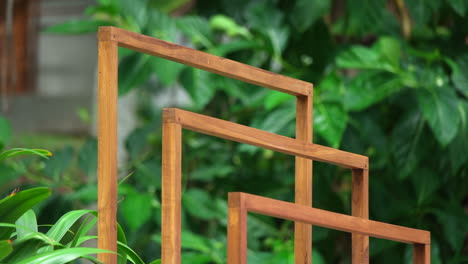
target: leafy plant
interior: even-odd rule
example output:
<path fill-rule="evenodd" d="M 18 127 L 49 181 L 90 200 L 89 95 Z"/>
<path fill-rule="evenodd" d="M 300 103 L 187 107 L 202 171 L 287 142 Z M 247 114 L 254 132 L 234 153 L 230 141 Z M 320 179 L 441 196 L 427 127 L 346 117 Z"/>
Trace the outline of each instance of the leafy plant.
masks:
<path fill-rule="evenodd" d="M 329 0 L 199 1 L 189 13 L 179 17 L 169 15 L 182 0 L 167 5 L 155 1 L 101 0 L 87 10 L 88 20 L 54 26 L 48 31 L 65 33 L 95 32 L 98 24 L 113 25 L 181 44 L 314 83 L 314 120 L 315 142 L 370 156 L 370 216 L 376 220 L 430 230 L 432 234 L 432 263 L 463 263 L 467 261 L 467 229 L 465 208 L 467 204 L 468 139 L 468 102 L 466 37 L 468 33 L 467 6 L 460 1 L 371 1 L 359 0 L 333 1 Z M 123 225 L 131 230 L 129 242 L 150 260 L 159 254 L 146 249 L 157 245 L 160 228 L 160 162 L 161 136 L 159 132 L 160 110 L 153 102 L 155 88 L 168 89 L 180 85 L 192 101 L 185 108 L 292 137 L 294 133 L 294 98 L 145 55 L 121 49 L 120 54 L 119 92 L 123 95 L 132 90 L 139 95 L 138 117 L 142 124 L 127 138 L 127 149 L 130 156 L 122 174 L 135 173 L 120 190 L 122 197 L 120 215 Z M 184 258 L 192 263 L 218 263 L 223 259 L 225 239 L 226 193 L 230 191 L 244 191 L 289 201 L 293 201 L 294 179 L 294 163 L 291 157 L 252 147 L 209 138 L 187 131 L 184 135 L 184 156 L 183 239 L 194 243 L 184 243 Z M 286 263 L 291 255 L 292 224 L 262 217 L 249 218 L 249 257 L 257 257 L 254 263 L 272 263 L 276 256 Z M 314 167 L 314 207 L 350 214 L 350 171 L 315 162 Z M 314 254 L 321 256 L 326 263 L 348 262 L 350 241 L 344 234 L 314 227 Z M 381 263 L 410 263 L 411 250 L 399 244 L 378 240 L 371 240 L 371 261 Z M 131 206 L 156 213 L 135 220 Z M 87 200 L 92 187 L 82 187 L 81 199 Z M 57 173 L 71 172 L 70 165 Z"/>

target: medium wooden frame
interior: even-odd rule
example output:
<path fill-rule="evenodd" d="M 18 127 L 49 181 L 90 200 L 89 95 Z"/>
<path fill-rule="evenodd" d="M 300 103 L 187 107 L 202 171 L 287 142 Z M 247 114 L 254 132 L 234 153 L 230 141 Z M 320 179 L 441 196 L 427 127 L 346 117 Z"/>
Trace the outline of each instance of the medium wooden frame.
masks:
<path fill-rule="evenodd" d="M 172 263 L 180 263 L 180 242 L 181 182 L 182 161 L 181 148 L 182 136 L 181 132 L 182 128 L 213 136 L 260 147 L 306 159 L 321 161 L 353 169 L 353 188 L 357 188 L 353 193 L 353 205 L 362 211 L 352 212 L 358 214 L 365 212 L 361 203 L 367 202 L 367 179 L 368 157 L 298 140 L 268 132 L 223 120 L 175 108 L 164 108 L 163 113 L 163 145 L 162 168 L 162 227 L 162 238 L 173 243 L 164 244 L 162 261 Z M 360 248 L 365 249 L 353 263 L 366 263 L 361 259 L 368 260 L 368 236 L 360 235 L 357 242 L 353 240 L 353 244 L 364 245 Z"/>
<path fill-rule="evenodd" d="M 228 204 L 229 209 L 228 218 L 228 259 L 227 264 L 247 264 L 247 213 L 252 212 L 288 220 L 310 224 L 347 232 L 364 236 L 369 236 L 401 242 L 413 244 L 413 262 L 416 264 L 430 264 L 430 233 L 426 231 L 393 225 L 361 218 L 327 211 L 296 204 L 244 193 L 235 192 L 229 193 Z"/>
<path fill-rule="evenodd" d="M 313 84 L 281 75 L 234 61 L 140 34 L 113 27 L 100 27 L 98 35 L 98 189 L 98 248 L 117 251 L 116 215 L 117 211 L 117 140 L 118 46 L 174 61 L 214 73 L 296 96 L 296 146 L 310 148 L 309 153 L 304 150 L 296 157 L 295 184 L 295 203 L 312 207 L 312 161 L 306 156 L 320 154 L 314 158 L 325 156 L 325 160 L 330 159 L 332 149 L 310 144 L 299 145 L 298 142 L 312 143 Z M 180 154 L 180 133 L 181 125 L 177 123 L 169 123 L 163 126 L 164 152 L 163 172 L 169 173 L 163 186 L 163 201 L 163 219 L 171 228 L 164 227 L 162 231 L 162 260 L 164 264 L 180 264 L 180 205 L 175 205 L 173 199 L 179 190 L 166 184 L 178 184 L 180 176 L 172 167 Z M 368 218 L 368 178 L 366 161 L 366 166 L 359 164 L 350 166 L 353 170 L 353 216 Z M 310 264 L 312 244 L 311 224 L 295 223 L 295 264 Z M 368 237 L 356 235 L 353 239 L 353 263 L 367 263 L 368 255 Z M 98 255 L 99 259 L 107 264 L 117 263 L 117 255 L 103 253 Z M 347 164 L 344 160 L 335 164 Z M 278 147 L 279 143 L 270 147 Z"/>

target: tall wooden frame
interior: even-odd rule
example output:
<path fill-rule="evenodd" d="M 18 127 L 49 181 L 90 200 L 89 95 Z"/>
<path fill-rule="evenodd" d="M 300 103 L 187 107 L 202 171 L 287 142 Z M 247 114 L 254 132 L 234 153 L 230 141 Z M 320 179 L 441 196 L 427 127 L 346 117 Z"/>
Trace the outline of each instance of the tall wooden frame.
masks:
<path fill-rule="evenodd" d="M 247 264 L 247 213 L 252 212 L 288 220 L 310 224 L 347 232 L 364 236 L 369 236 L 406 243 L 413 244 L 413 262 L 416 264 L 430 264 L 430 233 L 426 231 L 393 225 L 353 216 L 345 215 L 296 204 L 244 193 L 229 193 L 228 205 L 229 209 L 228 218 L 228 259 L 227 264 Z"/>
<path fill-rule="evenodd" d="M 312 159 L 318 160 L 336 154 L 335 150 L 312 144 L 313 84 L 270 72 L 234 61 L 143 35 L 112 27 L 100 27 L 98 35 L 98 102 L 98 209 L 99 213 L 98 226 L 98 248 L 117 251 L 116 215 L 117 211 L 117 134 L 118 54 L 117 47 L 119 46 L 177 62 L 214 73 L 296 96 L 296 143 L 302 141 L 303 153 L 296 156 L 295 187 L 295 203 L 307 206 L 312 206 Z M 162 239 L 163 245 L 162 254 L 163 264 L 180 264 L 180 203 L 175 203 L 177 197 L 180 193 L 180 172 L 173 168 L 180 158 L 180 141 L 182 125 L 176 122 L 169 122 L 163 127 L 164 153 L 168 153 L 163 162 L 163 171 L 166 176 L 163 185 L 176 184 L 169 190 L 162 190 L 167 196 L 163 195 L 163 221 L 172 227 L 163 229 Z M 368 190 L 367 157 L 366 162 L 358 166 L 350 166 L 353 170 L 353 192 L 352 196 L 353 216 L 368 218 Z M 312 245 L 311 225 L 297 222 L 295 226 L 295 264 L 310 264 Z M 353 237 L 353 263 L 368 263 L 368 237 L 361 235 Z M 98 257 L 102 262 L 113 264 L 117 262 L 117 255 L 102 253 Z M 173 234 L 164 230 L 174 230 Z"/>

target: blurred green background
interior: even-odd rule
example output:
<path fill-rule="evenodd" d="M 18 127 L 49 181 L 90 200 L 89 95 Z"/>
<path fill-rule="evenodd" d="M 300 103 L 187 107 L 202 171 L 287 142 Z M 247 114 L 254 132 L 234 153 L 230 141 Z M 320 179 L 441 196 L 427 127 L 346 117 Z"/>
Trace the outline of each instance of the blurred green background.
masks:
<path fill-rule="evenodd" d="M 258 0 L 215 1 L 203 0 L 99 0 L 86 7 L 85 18 L 75 19 L 46 28 L 44 34 L 95 34 L 99 25 L 112 25 L 180 44 L 303 80 L 314 83 L 314 142 L 368 156 L 370 160 L 370 219 L 427 230 L 432 234 L 432 263 L 468 263 L 468 1 L 462 0 Z M 124 114 L 133 121 L 119 151 L 127 154 L 119 162 L 120 187 L 119 220 L 126 232 L 130 245 L 147 260 L 160 257 L 161 107 L 175 106 L 294 138 L 295 102 L 293 97 L 132 51 L 119 49 L 119 92 L 121 101 L 130 96 L 133 107 Z M 183 141 L 183 263 L 226 263 L 227 192 L 242 191 L 288 201 L 294 200 L 294 157 L 185 131 Z M 8 118 L 0 118 L 0 142 L 3 148 L 15 146 L 50 149 L 55 155 L 47 161 L 29 156 L 0 164 L 1 192 L 6 194 L 15 187 L 50 186 L 55 193 L 39 210 L 39 221 L 50 223 L 69 210 L 96 206 L 96 138 L 90 133 L 71 134 L 13 133 Z M 249 263 L 293 263 L 293 223 L 252 214 L 249 218 Z M 351 170 L 314 162 L 313 207 L 350 214 Z M 351 234 L 313 227 L 313 263 L 350 263 Z M 404 244 L 371 238 L 370 247 L 371 263 L 411 263 L 412 255 L 411 247 Z M 80 108 L 76 113 L 83 123 L 94 123 L 95 110 Z"/>

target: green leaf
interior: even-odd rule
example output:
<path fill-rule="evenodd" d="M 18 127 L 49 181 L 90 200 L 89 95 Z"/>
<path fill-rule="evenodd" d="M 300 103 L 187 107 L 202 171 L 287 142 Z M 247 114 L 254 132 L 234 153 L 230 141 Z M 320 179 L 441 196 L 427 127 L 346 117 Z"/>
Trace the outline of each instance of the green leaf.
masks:
<path fill-rule="evenodd" d="M 0 200 L 0 212 L 7 212 L 0 215 L 0 223 L 13 223 L 17 221 L 25 212 L 29 210 L 35 205 L 49 197 L 52 191 L 48 188 L 34 188 L 27 190 L 18 192 L 18 193 L 10 195 L 4 199 Z M 0 240 L 8 239 L 14 230 L 13 228 L 0 228 Z"/>
<path fill-rule="evenodd" d="M 78 165 L 86 174 L 89 180 L 96 176 L 97 166 L 97 140 L 94 138 L 90 138 L 83 144 L 78 154 Z"/>
<path fill-rule="evenodd" d="M 151 264 L 161 264 L 161 260 L 159 259 L 160 260 L 155 260 L 150 263 Z"/>
<path fill-rule="evenodd" d="M 121 213 L 123 214 L 125 221 L 128 225 L 132 231 L 135 231 L 148 221 L 151 217 L 152 205 L 153 197 L 148 193 L 140 193 L 134 190 L 133 190 L 126 193 L 124 199 L 121 203 Z"/>
<path fill-rule="evenodd" d="M 292 12 L 294 15 L 291 16 L 291 20 L 293 24 L 299 32 L 303 32 L 307 29 L 320 18 L 329 12 L 332 4 L 330 0 L 296 0 Z"/>
<path fill-rule="evenodd" d="M 435 136 L 441 145 L 445 146 L 451 142 L 456 135 L 458 130 L 460 119 L 460 115 L 458 114 L 459 108 L 458 110 L 459 105 L 457 97 L 452 87 L 448 86 L 441 87 L 430 87 L 427 89 L 419 89 L 417 95 L 420 110 L 431 128 Z"/>
<path fill-rule="evenodd" d="M 214 219 L 217 215 L 212 202 L 213 201 L 209 194 L 201 189 L 191 188 L 183 194 L 182 199 L 183 205 L 189 214 L 201 219 L 206 220 Z"/>
<path fill-rule="evenodd" d="M 128 260 L 133 263 L 136 264 L 144 264 L 143 260 L 138 255 L 138 254 L 125 244 L 121 242 L 118 242 L 117 247 L 118 245 L 118 251 L 120 252 L 124 252 L 126 255 Z M 123 263 L 127 263 L 126 259 Z"/>
<path fill-rule="evenodd" d="M 237 36 L 241 36 L 246 38 L 250 38 L 252 36 L 251 35 L 247 28 L 244 27 L 239 25 L 231 18 L 224 15 L 219 14 L 212 17 L 211 17 L 209 22 L 211 27 L 216 30 L 220 30 L 226 32 L 228 36 L 234 37 Z"/>
<path fill-rule="evenodd" d="M 430 19 L 434 12 L 436 12 L 439 8 L 443 1 L 439 0 L 405 0 L 406 5 L 409 11 L 411 17 L 415 24 L 423 26 L 424 25 L 429 22 Z"/>
<path fill-rule="evenodd" d="M 178 79 L 180 74 L 184 68 L 188 67 L 180 63 L 161 58 L 152 58 L 150 63 L 151 63 L 152 70 L 156 73 L 157 76 L 159 81 L 164 85 L 168 86 L 174 84 Z"/>
<path fill-rule="evenodd" d="M 213 97 L 215 93 L 216 88 L 213 83 L 211 79 L 213 78 L 211 73 L 198 69 L 190 67 L 183 71 L 181 79 L 182 84 L 191 97 L 195 108 L 198 109 L 202 109 Z"/>
<path fill-rule="evenodd" d="M 4 117 L 0 116 L 0 149 L 3 149 L 8 143 L 9 142 L 12 135 L 12 130 L 10 122 L 6 119 Z"/>
<path fill-rule="evenodd" d="M 464 55 L 457 58 L 455 62 L 453 62 L 449 63 L 452 69 L 452 73 L 451 77 L 452 81 L 457 89 L 466 96 L 468 96 L 468 74 L 467 76 L 468 70 L 468 54 L 464 54 Z"/>
<path fill-rule="evenodd" d="M 9 158 L 22 155 L 36 155 L 45 158 L 52 156 L 52 153 L 46 150 L 40 149 L 34 149 L 18 148 L 14 148 L 0 153 L 0 161 Z"/>
<path fill-rule="evenodd" d="M 267 110 L 271 110 L 276 107 L 287 101 L 290 101 L 294 99 L 294 97 L 288 94 L 276 91 L 270 91 L 267 96 L 266 96 L 264 101 L 265 105 L 265 107 Z"/>
<path fill-rule="evenodd" d="M 91 248 L 68 248 L 66 249 L 61 249 L 49 252 L 45 252 L 28 258 L 21 261 L 15 264 L 62 264 L 67 263 L 76 259 L 91 255 L 91 254 L 104 253 L 114 253 L 111 251 L 106 250 Z"/>
<path fill-rule="evenodd" d="M 135 53 L 135 54 L 128 56 L 121 60 L 119 64 L 119 77 L 118 82 L 119 96 L 123 96 L 131 90 L 145 83 L 149 78 L 151 74 L 153 69 L 150 60 L 152 56 L 145 54 Z"/>
<path fill-rule="evenodd" d="M 114 24 L 108 21 L 94 20 L 69 20 L 69 21 L 59 24 L 51 26 L 45 29 L 45 32 L 49 33 L 68 34 L 80 34 L 93 33 L 97 32 L 100 26 L 113 26 Z"/>
<path fill-rule="evenodd" d="M 384 61 L 392 66 L 392 68 L 396 70 L 400 67 L 401 47 L 400 41 L 394 38 L 388 37 L 384 36 L 386 37 L 381 37 L 374 46 L 373 49 L 375 49 L 380 55 L 382 61 Z"/>
<path fill-rule="evenodd" d="M 468 7 L 468 2 L 465 0 L 450 0 L 448 1 L 447 1 L 451 6 L 454 11 L 460 15 L 460 16 L 465 17 L 466 11 Z"/>
<path fill-rule="evenodd" d="M 356 76 L 346 87 L 344 103 L 346 110 L 351 111 L 360 111 L 384 99 L 402 88 L 401 80 L 395 75 L 390 73 L 377 71 L 365 71 Z"/>
<path fill-rule="evenodd" d="M 65 171 L 67 169 L 71 166 L 74 156 L 74 150 L 71 146 L 67 146 L 62 149 L 57 151 L 56 151 L 54 156 L 44 163 L 46 164 L 44 170 L 44 174 L 51 176 L 55 183 L 59 183 L 60 177 Z"/>
<path fill-rule="evenodd" d="M 33 232 L 20 239 L 15 240 L 13 244 L 14 251 L 6 258 L 4 260 L 5 263 L 17 263 L 23 260 L 32 256 L 36 255 L 38 250 L 43 247 L 49 245 L 54 245 L 58 246 L 58 243 L 53 243 L 48 237 L 41 233 L 37 232 Z M 21 227 L 17 226 L 15 227 L 18 229 Z"/>
<path fill-rule="evenodd" d="M 371 48 L 360 46 L 353 46 L 338 55 L 336 59 L 336 63 L 338 67 L 368 70 L 381 70 L 395 73 L 399 71 L 400 44 L 397 40 L 391 38 L 383 37 Z"/>
<path fill-rule="evenodd" d="M 83 221 L 73 237 L 73 240 L 69 243 L 69 247 L 75 247 L 79 245 L 78 243 L 81 238 L 87 235 L 90 230 L 95 227 L 95 226 L 97 222 L 97 217 L 95 217 L 92 213 L 91 215 L 87 216 L 85 220 Z"/>
<path fill-rule="evenodd" d="M 0 240 L 0 261 L 9 255 L 13 250 L 12 241 L 10 240 Z"/>
<path fill-rule="evenodd" d="M 89 210 L 76 210 L 67 213 L 61 217 L 60 218 L 52 227 L 46 234 L 47 236 L 56 241 L 60 241 L 75 223 L 83 216 L 91 212 L 93 212 Z"/>
<path fill-rule="evenodd" d="M 210 48 L 214 47 L 213 41 L 214 37 L 212 32 L 208 21 L 202 17 L 196 16 L 184 16 L 176 20 L 177 26 L 184 34 L 190 38 L 192 43 L 201 45 L 206 48 Z"/>
<path fill-rule="evenodd" d="M 37 222 L 36 216 L 33 210 L 29 210 L 23 214 L 16 222 L 16 225 L 20 226 L 22 228 L 17 228 L 16 231 L 17 235 L 17 239 L 20 239 L 32 233 L 32 232 L 36 232 L 38 231 Z"/>
<path fill-rule="evenodd" d="M 454 174 L 461 168 L 465 165 L 468 160 L 468 141 L 466 138 L 468 134 L 468 103 L 464 102 L 460 104 L 460 127 L 456 136 L 453 141 L 449 144 L 448 148 L 450 156 L 450 161 L 452 165 L 452 170 Z"/>
<path fill-rule="evenodd" d="M 340 104 L 332 103 L 319 103 L 314 106 L 314 128 L 316 132 L 330 144 L 333 148 L 337 148 L 340 146 L 341 140 L 345 131 L 348 119 L 348 115 Z"/>
<path fill-rule="evenodd" d="M 423 168 L 415 172 L 419 177 L 412 177 L 414 187 L 416 191 L 417 199 L 417 204 L 421 206 L 425 202 L 432 197 L 434 193 L 441 184 L 441 176 L 436 173 L 432 170 L 425 168 Z"/>

